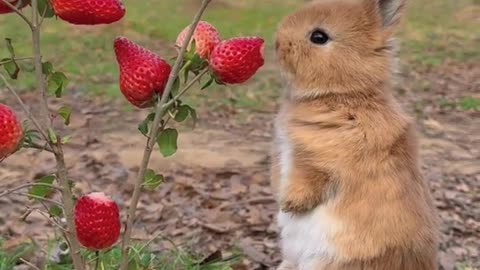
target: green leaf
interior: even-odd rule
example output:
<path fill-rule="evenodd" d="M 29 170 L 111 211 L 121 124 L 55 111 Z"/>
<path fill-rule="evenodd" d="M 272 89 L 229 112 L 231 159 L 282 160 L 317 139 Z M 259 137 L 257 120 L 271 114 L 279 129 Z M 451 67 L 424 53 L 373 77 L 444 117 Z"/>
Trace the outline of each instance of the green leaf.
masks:
<path fill-rule="evenodd" d="M 57 136 L 54 130 L 50 128 L 47 131 L 49 139 L 51 143 L 56 144 L 58 141 Z"/>
<path fill-rule="evenodd" d="M 67 106 L 62 106 L 58 111 L 58 113 L 64 120 L 65 125 L 67 125 L 67 127 L 70 123 L 71 113 L 71 108 Z"/>
<path fill-rule="evenodd" d="M 20 71 L 20 69 L 16 61 L 13 60 L 4 64 L 4 67 L 7 72 L 12 79 L 17 79 Z"/>
<path fill-rule="evenodd" d="M 157 138 L 157 144 L 159 145 L 160 151 L 164 157 L 168 157 L 171 156 L 176 153 L 178 146 L 177 147 L 178 131 L 175 129 L 170 128 L 162 131 Z"/>
<path fill-rule="evenodd" d="M 155 116 L 155 113 L 150 113 L 145 119 L 145 120 L 140 123 L 138 127 L 138 130 L 145 136 L 147 136 L 149 131 L 149 123 L 153 121 Z"/>
<path fill-rule="evenodd" d="M 55 205 L 51 207 L 50 206 L 49 213 L 51 217 L 59 217 L 61 216 L 63 212 L 61 208 L 59 206 Z"/>
<path fill-rule="evenodd" d="M 8 38 L 5 38 L 6 43 L 8 51 L 9 51 L 12 59 L 15 58 L 15 54 L 14 49 L 12 43 L 12 39 Z"/>
<path fill-rule="evenodd" d="M 181 105 L 176 109 L 175 118 L 174 116 L 175 121 L 180 122 L 181 122 L 185 121 L 188 116 L 189 116 L 190 110 L 188 105 Z"/>
<path fill-rule="evenodd" d="M 64 73 L 60 72 L 55 72 L 49 76 L 48 83 L 48 88 L 50 93 L 55 94 L 56 97 L 59 98 L 62 96 L 63 92 L 68 84 L 68 79 Z"/>
<path fill-rule="evenodd" d="M 62 136 L 61 142 L 63 145 L 67 144 L 72 140 L 73 136 L 71 135 L 63 137 Z"/>
<path fill-rule="evenodd" d="M 468 97 L 463 97 L 459 103 L 461 107 L 465 110 L 476 110 L 480 109 L 480 99 L 470 96 L 466 96 Z"/>
<path fill-rule="evenodd" d="M 50 62 L 46 62 L 42 63 L 42 71 L 44 75 L 49 75 L 53 73 L 53 64 Z"/>
<path fill-rule="evenodd" d="M 164 180 L 164 179 L 163 175 L 157 174 L 152 170 L 150 169 L 148 169 L 145 174 L 144 181 L 144 187 L 148 190 L 154 191 L 157 187 L 161 186 L 160 185 Z"/>
<path fill-rule="evenodd" d="M 50 18 L 54 16 L 55 14 L 53 9 L 50 4 L 48 0 L 38 0 L 37 8 L 40 15 L 43 15 L 44 18 Z"/>
<path fill-rule="evenodd" d="M 194 129 L 198 120 L 197 114 L 195 109 L 188 105 L 183 105 L 187 107 L 188 107 L 190 116 L 192 117 L 193 123 L 193 127 Z"/>
<path fill-rule="evenodd" d="M 150 253 L 146 253 L 142 255 L 141 254 L 140 265 L 145 268 L 149 266 L 150 266 L 150 264 L 152 259 L 152 255 Z"/>
<path fill-rule="evenodd" d="M 176 95 L 178 92 L 180 88 L 180 84 L 181 84 L 179 77 L 177 77 L 174 82 L 173 86 L 172 87 L 171 94 Z"/>
<path fill-rule="evenodd" d="M 201 90 L 203 90 L 211 86 L 215 80 L 214 77 L 210 77 L 209 81 L 208 81 L 202 86 Z"/>
<path fill-rule="evenodd" d="M 48 195 L 53 191 L 53 187 L 49 186 L 47 186 L 52 185 L 55 178 L 54 176 L 45 176 L 35 182 L 38 183 L 45 184 L 49 184 L 47 185 L 37 185 L 34 186 L 30 189 L 29 194 L 30 195 L 37 197 L 45 198 Z"/>

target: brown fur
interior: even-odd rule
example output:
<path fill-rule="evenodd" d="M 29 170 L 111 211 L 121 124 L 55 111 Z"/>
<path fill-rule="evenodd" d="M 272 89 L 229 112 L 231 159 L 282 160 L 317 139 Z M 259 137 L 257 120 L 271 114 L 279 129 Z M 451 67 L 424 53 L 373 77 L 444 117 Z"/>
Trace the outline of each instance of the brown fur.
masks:
<path fill-rule="evenodd" d="M 313 3 L 287 17 L 278 28 L 276 45 L 279 61 L 284 68 L 288 79 L 288 89 L 278 119 L 284 126 L 292 144 L 293 152 L 290 181 L 284 191 L 280 193 L 279 174 L 280 165 L 278 148 L 274 150 L 272 169 L 272 186 L 278 196 L 283 211 L 301 215 L 320 205 L 331 204 L 334 213 L 346 226 L 331 239 L 341 255 L 333 261 L 319 261 L 315 270 L 436 270 L 437 233 L 438 229 L 436 215 L 428 186 L 420 174 L 414 124 L 401 110 L 391 95 L 391 77 L 393 66 L 392 44 L 391 39 L 405 4 L 403 0 L 324 0 Z M 321 27 L 334 39 L 327 48 L 309 43 L 308 34 L 314 27 Z M 295 269 L 292 263 L 285 261 L 280 269 Z"/>

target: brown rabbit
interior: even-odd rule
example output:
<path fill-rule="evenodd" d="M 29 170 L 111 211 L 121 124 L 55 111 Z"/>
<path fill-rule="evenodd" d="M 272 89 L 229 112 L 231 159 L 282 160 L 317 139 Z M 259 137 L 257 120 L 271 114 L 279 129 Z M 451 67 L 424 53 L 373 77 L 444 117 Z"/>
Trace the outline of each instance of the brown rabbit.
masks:
<path fill-rule="evenodd" d="M 282 240 L 283 262 L 279 270 L 437 270 L 436 260 L 438 229 L 436 212 L 427 183 L 422 178 L 417 158 L 417 149 L 414 123 L 402 111 L 392 96 L 392 76 L 395 62 L 393 35 L 405 10 L 405 0 L 324 0 L 312 2 L 285 18 L 278 28 L 276 39 L 277 56 L 287 79 L 287 89 L 276 123 L 276 138 L 272 168 L 272 185 L 281 207 L 278 217 Z"/>

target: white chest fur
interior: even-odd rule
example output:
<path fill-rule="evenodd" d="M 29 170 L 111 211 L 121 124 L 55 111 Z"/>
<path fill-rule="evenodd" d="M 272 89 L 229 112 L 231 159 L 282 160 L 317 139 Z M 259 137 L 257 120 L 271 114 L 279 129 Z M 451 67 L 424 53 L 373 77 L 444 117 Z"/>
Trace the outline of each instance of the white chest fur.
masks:
<path fill-rule="evenodd" d="M 328 261 L 336 256 L 336 251 L 334 246 L 331 241 L 333 234 L 339 230 L 340 223 L 330 215 L 328 209 L 329 205 L 323 205 L 304 215 L 292 215 L 288 213 L 279 212 L 278 217 L 278 222 L 281 229 L 282 249 L 284 259 L 296 264 L 298 270 L 316 270 L 313 265 L 317 264 L 323 260 Z M 286 130 L 282 124 L 281 120 L 277 118 L 276 129 L 276 136 L 277 150 L 279 155 L 280 177 L 280 196 L 281 198 L 287 184 L 295 179 L 290 179 L 290 173 L 292 166 L 293 150 Z"/>

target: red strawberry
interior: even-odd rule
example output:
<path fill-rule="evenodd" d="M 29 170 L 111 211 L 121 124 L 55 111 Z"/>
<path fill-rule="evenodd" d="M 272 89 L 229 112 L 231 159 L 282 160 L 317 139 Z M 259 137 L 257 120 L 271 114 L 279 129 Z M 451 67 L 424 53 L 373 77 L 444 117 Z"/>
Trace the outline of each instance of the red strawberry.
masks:
<path fill-rule="evenodd" d="M 13 5 L 19 9 L 21 9 L 27 5 L 28 5 L 29 1 L 25 0 L 6 0 L 9 2 Z M 9 7 L 1 0 L 0 1 L 0 14 L 4 14 L 13 12 L 13 10 Z M 20 5 L 18 7 L 18 5 L 20 1 Z"/>
<path fill-rule="evenodd" d="M 164 60 L 154 53 L 123 37 L 117 37 L 114 43 L 115 52 L 120 71 L 120 88 L 123 94 L 130 103 L 140 108 L 150 107 L 154 101 L 154 93 L 162 94 L 171 71 L 171 66 Z"/>
<path fill-rule="evenodd" d="M 264 41 L 262 38 L 256 37 L 242 37 L 238 38 L 234 38 L 229 40 L 223 41 L 216 46 L 210 57 L 210 65 L 215 77 L 220 83 L 231 84 L 237 84 L 245 82 L 253 76 L 264 63 L 263 53 Z"/>
<path fill-rule="evenodd" d="M 204 59 L 208 59 L 211 53 L 217 44 L 221 41 L 219 33 L 215 27 L 209 23 L 204 21 L 200 21 L 197 26 L 190 44 L 188 48 L 189 50 L 194 40 L 195 42 L 195 48 L 198 55 Z M 180 49 L 184 43 L 189 30 L 191 26 L 188 26 L 178 35 L 175 46 Z"/>
<path fill-rule="evenodd" d="M 77 237 L 80 243 L 86 248 L 93 250 L 101 250 L 109 248 L 117 242 L 120 234 L 121 225 L 119 215 L 119 209 L 116 203 L 102 192 L 95 192 L 83 196 L 77 200 L 74 211 L 75 222 Z"/>
<path fill-rule="evenodd" d="M 19 145 L 22 140 L 23 136 L 23 130 L 21 125 L 12 109 L 5 105 L 0 104 L 0 160 L 4 159 L 9 155 L 13 153 L 18 149 Z"/>
<path fill-rule="evenodd" d="M 123 18 L 126 12 L 121 0 L 50 0 L 51 3 L 56 15 L 62 19 L 72 24 L 85 25 L 110 24 L 116 22 Z"/>

